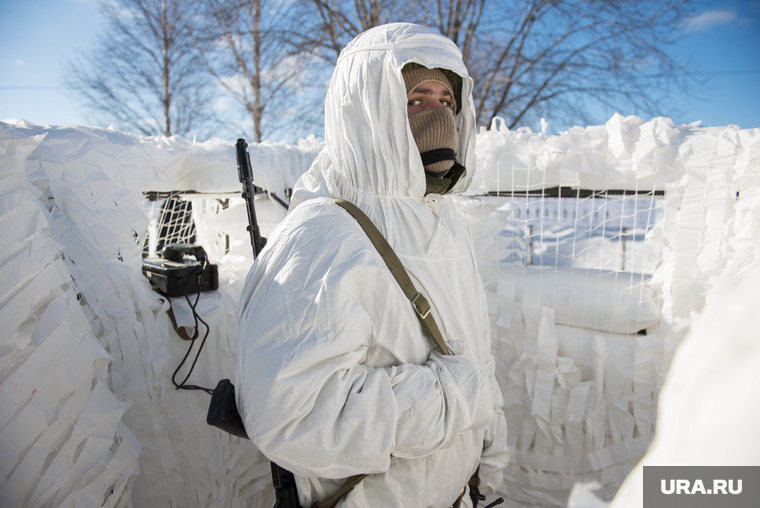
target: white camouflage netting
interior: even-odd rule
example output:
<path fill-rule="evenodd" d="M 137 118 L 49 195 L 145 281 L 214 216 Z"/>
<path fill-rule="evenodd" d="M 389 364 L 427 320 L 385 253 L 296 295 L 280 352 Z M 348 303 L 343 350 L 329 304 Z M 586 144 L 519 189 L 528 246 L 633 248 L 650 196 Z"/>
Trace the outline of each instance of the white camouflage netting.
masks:
<path fill-rule="evenodd" d="M 1 278 L 0 325 L 7 331 L 0 343 L 0 506 L 270 506 L 273 498 L 267 461 L 251 444 L 205 425 L 208 394 L 174 390 L 170 377 L 188 347 L 175 333 L 166 313 L 170 305 L 152 291 L 141 272 L 141 250 L 149 224 L 142 192 L 195 190 L 204 194 L 190 195 L 199 242 L 219 266 L 220 291 L 204 294 L 198 307 L 211 332 L 191 381 L 207 387 L 234 376 L 236 356 L 235 304 L 251 259 L 244 203 L 229 193 L 239 193 L 232 143 L 216 140 L 196 144 L 180 138 L 140 138 L 109 129 L 0 123 Z M 653 434 L 658 393 L 676 348 L 719 279 L 753 270 L 760 245 L 760 129 L 710 128 L 615 115 L 606 125 L 574 129 L 557 136 L 496 127 L 478 134 L 478 170 L 467 196 L 455 198 L 461 212 L 470 220 L 492 319 L 494 355 L 506 402 L 512 458 L 502 490 L 510 506 L 564 506 L 573 483 L 591 478 L 602 484 L 602 496 L 609 499 L 646 450 Z M 512 241 L 502 233 L 516 211 L 509 198 L 485 196 L 487 192 L 522 191 L 560 186 L 599 190 L 666 190 L 661 221 L 645 236 L 662 259 L 650 279 L 648 269 L 620 272 L 601 264 L 526 267 L 524 262 L 503 261 Z M 249 147 L 257 184 L 282 198 L 321 148 L 313 138 L 296 145 L 265 143 Z M 271 198 L 257 198 L 257 213 L 265 237 L 284 215 L 284 209 Z M 194 324 L 186 304 L 175 299 L 174 307 L 180 326 Z M 215 198 L 233 198 L 223 211 Z M 229 235 L 230 252 L 225 255 L 224 236 Z"/>

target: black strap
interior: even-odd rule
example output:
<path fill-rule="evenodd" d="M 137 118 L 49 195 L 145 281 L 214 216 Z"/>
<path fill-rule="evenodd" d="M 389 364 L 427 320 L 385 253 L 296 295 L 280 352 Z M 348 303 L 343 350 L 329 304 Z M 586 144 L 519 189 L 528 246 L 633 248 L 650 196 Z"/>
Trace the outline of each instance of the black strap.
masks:
<path fill-rule="evenodd" d="M 449 160 L 456 161 L 456 153 L 454 150 L 447 148 L 441 148 L 421 153 L 422 162 L 423 166 L 427 166 L 434 163 Z"/>

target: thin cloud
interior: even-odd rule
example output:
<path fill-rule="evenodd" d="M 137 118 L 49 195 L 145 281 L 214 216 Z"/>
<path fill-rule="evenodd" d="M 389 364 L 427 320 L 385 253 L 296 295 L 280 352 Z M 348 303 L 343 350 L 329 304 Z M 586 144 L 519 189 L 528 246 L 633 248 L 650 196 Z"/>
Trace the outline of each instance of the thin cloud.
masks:
<path fill-rule="evenodd" d="M 731 23 L 737 19 L 737 15 L 735 11 L 711 10 L 699 14 L 687 20 L 686 31 L 688 32 L 707 31 L 714 27 Z"/>
<path fill-rule="evenodd" d="M 26 64 L 26 62 L 22 59 L 16 59 L 14 63 L 18 66 L 22 66 Z"/>

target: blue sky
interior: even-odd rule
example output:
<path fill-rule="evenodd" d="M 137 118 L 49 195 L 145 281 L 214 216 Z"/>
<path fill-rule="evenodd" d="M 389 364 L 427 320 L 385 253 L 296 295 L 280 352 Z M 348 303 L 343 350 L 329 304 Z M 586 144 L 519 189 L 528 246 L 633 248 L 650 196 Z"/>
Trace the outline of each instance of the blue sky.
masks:
<path fill-rule="evenodd" d="M 96 0 L 0 0 L 0 120 L 23 118 L 37 124 L 89 124 L 87 114 L 74 97 L 69 96 L 61 84 L 66 63 L 77 50 L 85 50 L 96 42 L 105 25 Z M 678 93 L 672 95 L 673 107 L 680 113 L 671 115 L 675 123 L 689 123 L 699 120 L 706 126 L 737 124 L 745 128 L 760 128 L 760 0 L 711 0 L 704 3 L 698 15 L 689 21 L 684 39 L 670 51 L 680 59 L 693 61 L 695 71 L 708 80 L 706 88 L 690 98 Z M 613 111 L 598 111 L 598 122 L 602 123 L 612 115 Z M 637 113 L 633 111 L 618 111 L 624 115 Z"/>

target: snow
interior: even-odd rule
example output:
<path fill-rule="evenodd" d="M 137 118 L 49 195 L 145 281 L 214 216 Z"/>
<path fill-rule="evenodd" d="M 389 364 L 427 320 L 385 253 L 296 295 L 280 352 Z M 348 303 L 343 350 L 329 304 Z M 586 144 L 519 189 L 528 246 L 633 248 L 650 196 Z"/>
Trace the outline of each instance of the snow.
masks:
<path fill-rule="evenodd" d="M 760 372 L 757 367 L 760 356 L 760 347 L 754 322 L 760 299 L 760 271 L 756 268 L 741 275 L 725 278 L 708 297 L 703 312 L 677 350 L 660 396 L 657 434 L 647 454 L 625 481 L 611 508 L 624 508 L 642 506 L 643 466 L 759 466 L 760 438 L 757 431 L 757 423 L 760 418 L 760 395 L 756 387 L 760 384 Z"/>
<path fill-rule="evenodd" d="M 574 484 L 584 482 L 570 502 L 576 506 L 603 506 L 591 491 L 609 501 L 625 480 L 614 506 L 634 502 L 640 460 L 649 465 L 670 463 L 689 449 L 688 433 L 677 434 L 709 413 L 698 401 L 703 395 L 713 401 L 712 417 L 693 429 L 717 445 L 744 449 L 750 462 L 760 451 L 751 427 L 758 404 L 740 388 L 757 384 L 749 331 L 757 297 L 756 261 L 760 244 L 760 129 L 675 125 L 668 118 L 642 119 L 615 115 L 603 126 L 575 127 L 556 136 L 498 127 L 478 134 L 478 171 L 467 195 L 454 198 L 460 211 L 470 223 L 492 323 L 492 341 L 509 424 L 512 459 L 501 490 L 509 506 L 565 506 Z M 235 305 L 252 257 L 231 141 L 213 139 L 200 144 L 177 137 L 143 138 L 108 129 L 73 126 L 43 126 L 0 123 L 0 283 L 0 324 L 7 331 L 0 343 L 0 506 L 270 506 L 273 498 L 267 461 L 251 444 L 205 425 L 208 394 L 174 390 L 170 378 L 188 347 L 173 331 L 168 315 L 169 302 L 151 290 L 141 271 L 141 247 L 151 226 L 143 192 L 190 191 L 197 237 L 220 272 L 220 290 L 202 294 L 198 309 L 210 327 L 208 340 L 191 380 L 212 388 L 220 378 L 234 378 L 236 355 Z M 282 199 L 318 153 L 321 145 L 312 137 L 294 145 L 266 142 L 249 146 L 256 183 Z M 571 201 L 503 195 L 560 186 L 597 190 L 665 191 L 664 197 L 614 198 Z M 284 216 L 285 209 L 270 197 L 257 197 L 257 214 L 265 237 Z M 184 300 L 171 301 L 179 325 L 193 327 L 193 318 Z M 717 452 L 704 454 L 705 463 L 723 460 Z M 720 387 L 737 387 L 729 397 Z M 225 209 L 217 199 L 230 199 Z"/>

